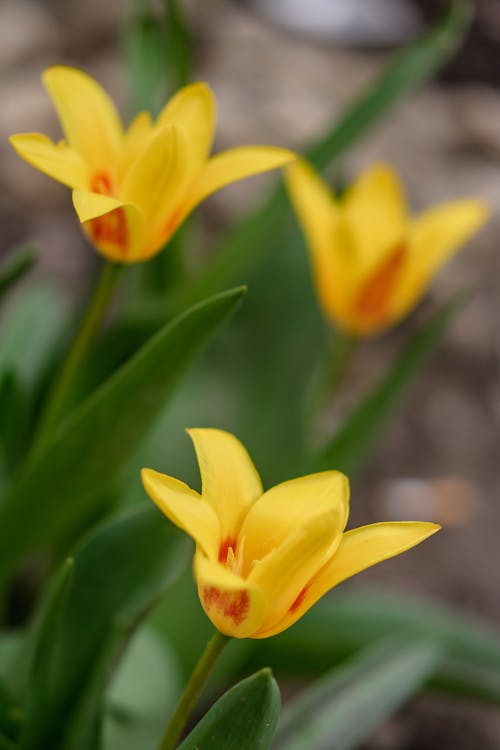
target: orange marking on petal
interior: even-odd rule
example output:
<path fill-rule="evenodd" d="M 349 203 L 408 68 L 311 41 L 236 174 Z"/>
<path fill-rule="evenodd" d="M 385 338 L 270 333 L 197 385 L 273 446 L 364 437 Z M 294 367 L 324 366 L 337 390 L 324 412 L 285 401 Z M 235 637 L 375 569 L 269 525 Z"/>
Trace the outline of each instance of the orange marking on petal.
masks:
<path fill-rule="evenodd" d="M 94 219 L 90 220 L 90 232 L 93 239 L 96 243 L 100 242 L 113 245 L 117 247 L 124 256 L 128 246 L 128 232 L 125 213 L 122 208 L 117 208 L 102 216 Z"/>
<path fill-rule="evenodd" d="M 390 297 L 396 285 L 406 258 L 407 250 L 405 243 L 400 243 L 385 261 L 369 279 L 361 290 L 355 304 L 355 312 L 364 319 L 379 323 L 384 321 L 388 313 Z"/>
<path fill-rule="evenodd" d="M 219 546 L 218 561 L 223 564 L 227 562 L 228 554 L 230 547 L 235 553 L 236 541 L 229 536 L 222 540 Z"/>
<path fill-rule="evenodd" d="M 214 610 L 225 618 L 232 620 L 235 626 L 240 626 L 247 616 L 250 604 L 248 592 L 246 590 L 230 592 L 221 590 L 216 587 L 206 587 L 203 592 L 203 600 L 205 608 L 209 612 Z"/>
<path fill-rule="evenodd" d="M 298 609 L 303 602 L 309 587 L 306 586 L 305 585 L 289 608 L 289 612 L 293 613 L 294 612 Z"/>
<path fill-rule="evenodd" d="M 112 181 L 110 175 L 106 173 L 98 173 L 92 178 L 91 183 L 91 191 L 100 194 L 111 196 L 114 194 Z"/>

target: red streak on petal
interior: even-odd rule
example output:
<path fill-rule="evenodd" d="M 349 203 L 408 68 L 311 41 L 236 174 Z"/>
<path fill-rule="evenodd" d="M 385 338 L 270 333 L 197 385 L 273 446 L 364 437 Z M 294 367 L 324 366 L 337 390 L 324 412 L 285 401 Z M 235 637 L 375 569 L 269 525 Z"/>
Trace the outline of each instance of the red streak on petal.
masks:
<path fill-rule="evenodd" d="M 298 609 L 303 602 L 305 598 L 308 588 L 306 585 L 300 592 L 294 601 L 289 608 L 289 612 L 293 613 L 294 612 Z"/>
<path fill-rule="evenodd" d="M 397 283 L 406 258 L 407 250 L 403 243 L 398 245 L 385 261 L 374 273 L 361 290 L 356 301 L 356 312 L 364 318 L 371 319 L 382 324 L 388 313 L 390 298 Z"/>
<path fill-rule="evenodd" d="M 244 590 L 231 592 L 221 590 L 216 587 L 208 587 L 203 590 L 203 602 L 207 613 L 215 612 L 225 618 L 232 620 L 235 626 L 239 626 L 247 617 L 250 605 L 248 592 Z"/>
<path fill-rule="evenodd" d="M 236 541 L 229 536 L 222 540 L 219 546 L 218 559 L 219 562 L 225 564 L 227 560 L 229 548 L 232 548 L 235 553 Z"/>
<path fill-rule="evenodd" d="M 102 216 L 91 220 L 90 225 L 90 233 L 95 243 L 103 243 L 114 245 L 122 255 L 126 255 L 128 244 L 128 232 L 125 211 L 121 208 L 117 208 Z M 113 196 L 114 194 L 113 182 L 109 174 L 105 173 L 98 173 L 92 178 L 91 185 L 91 190 L 96 193 L 104 195 Z"/>

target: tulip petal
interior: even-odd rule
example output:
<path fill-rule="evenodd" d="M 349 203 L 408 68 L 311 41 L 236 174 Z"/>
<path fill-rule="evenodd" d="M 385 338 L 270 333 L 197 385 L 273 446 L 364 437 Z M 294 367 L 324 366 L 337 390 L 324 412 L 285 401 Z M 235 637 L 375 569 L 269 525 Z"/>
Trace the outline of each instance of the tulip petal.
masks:
<path fill-rule="evenodd" d="M 152 238 L 151 242 L 161 244 L 166 226 L 169 224 L 171 215 L 175 211 L 186 188 L 189 158 L 185 133 L 176 125 L 166 125 L 158 132 L 145 149 L 133 163 L 125 178 L 120 191 L 120 199 L 139 206 L 143 212 L 148 231 Z"/>
<path fill-rule="evenodd" d="M 119 173 L 122 180 L 133 163 L 140 153 L 146 148 L 154 133 L 151 115 L 146 110 L 137 114 L 132 121 L 126 131 L 119 157 Z"/>
<path fill-rule="evenodd" d="M 356 242 L 357 256 L 354 260 L 358 268 L 358 275 L 364 276 L 372 273 L 395 249 L 405 238 L 410 223 L 403 189 L 397 174 L 387 165 L 376 165 L 363 173 L 347 192 L 342 201 L 344 212 Z"/>
<path fill-rule="evenodd" d="M 85 222 L 104 215 L 115 209 L 122 207 L 127 204 L 116 198 L 98 193 L 91 192 L 87 190 L 74 189 L 73 194 L 73 204 L 76 212 L 81 223 Z"/>
<path fill-rule="evenodd" d="M 67 66 L 53 66 L 43 73 L 43 81 L 58 114 L 67 144 L 80 154 L 94 170 L 99 171 L 110 164 L 115 157 L 122 137 L 122 128 L 119 116 L 113 103 L 101 86 L 92 78 L 82 71 Z"/>
<path fill-rule="evenodd" d="M 266 599 L 259 587 L 248 582 L 236 575 L 219 563 L 208 559 L 198 550 L 195 555 L 194 569 L 200 600 L 204 610 L 217 629 L 224 634 L 238 638 L 250 637 L 260 626 L 263 621 L 266 611 Z"/>
<path fill-rule="evenodd" d="M 221 541 L 235 544 L 237 535 L 243 519 L 249 508 L 262 494 L 263 490 L 259 475 L 246 449 L 234 435 L 218 429 L 198 428 L 187 430 L 194 444 L 199 465 L 202 483 L 202 496 L 214 509 L 220 523 Z"/>
<path fill-rule="evenodd" d="M 332 536 L 343 531 L 348 518 L 349 486 L 347 477 L 337 471 L 327 471 L 287 481 L 270 489 L 250 508 L 241 528 L 239 539 L 244 540 L 244 555 L 247 569 L 253 560 L 261 560 L 279 546 L 286 543 L 297 527 L 315 519 L 326 512 L 335 511 L 339 529 L 331 529 Z"/>
<path fill-rule="evenodd" d="M 229 184 L 247 177 L 278 168 L 288 164 L 297 157 L 289 150 L 276 147 L 252 146 L 245 146 L 232 149 L 222 152 L 211 158 L 203 168 L 192 187 L 189 199 L 189 210 L 216 191 Z"/>
<path fill-rule="evenodd" d="M 290 196 L 306 239 L 310 253 L 316 288 L 319 300 L 327 317 L 336 322 L 343 321 L 355 288 L 356 278 L 354 261 L 355 255 L 354 241 L 349 228 L 337 206 L 334 196 L 329 187 L 305 160 L 299 160 L 286 168 L 285 177 Z"/>
<path fill-rule="evenodd" d="M 143 485 L 148 495 L 169 520 L 192 537 L 192 538 L 205 554 L 211 557 L 217 557 L 217 553 L 219 533 L 219 525 L 214 511 L 203 499 L 200 495 L 183 482 L 150 469 L 143 469 L 141 473 Z"/>
<path fill-rule="evenodd" d="M 489 210 L 484 201 L 471 199 L 451 202 L 437 206 L 425 212 L 413 222 L 410 231 L 408 259 L 403 277 L 396 291 L 393 303 L 393 316 L 400 318 L 414 306 L 433 277 L 444 263 L 467 242 L 474 233 L 478 231 L 488 218 Z"/>
<path fill-rule="evenodd" d="M 437 524 L 421 522 L 386 522 L 373 524 L 357 528 L 345 533 L 336 552 L 312 579 L 301 594 L 298 606 L 288 611 L 283 620 L 273 627 L 262 631 L 254 637 L 264 638 L 274 635 L 288 628 L 305 614 L 323 595 L 336 585 L 371 566 L 402 553 L 420 543 L 441 529 Z"/>
<path fill-rule="evenodd" d="M 55 145 L 46 135 L 35 133 L 24 133 L 11 136 L 9 140 L 18 155 L 34 167 L 67 186 L 71 187 L 88 188 L 90 178 L 88 166 L 82 157 L 76 152 L 63 143 Z"/>
<path fill-rule="evenodd" d="M 299 607 L 303 589 L 322 567 L 334 554 L 342 538 L 343 520 L 344 513 L 341 505 L 303 523 L 279 546 L 262 560 L 255 563 L 247 579 L 249 584 L 255 584 L 264 591 L 267 601 L 266 616 L 261 629 L 265 631 L 283 620 L 289 611 Z"/>
<path fill-rule="evenodd" d="M 215 98 L 211 89 L 206 83 L 198 82 L 186 86 L 176 93 L 163 109 L 158 118 L 157 123 L 160 127 L 173 123 L 179 125 L 185 132 L 188 140 L 191 163 L 199 169 L 207 158 L 212 146 L 215 128 L 216 110 Z"/>

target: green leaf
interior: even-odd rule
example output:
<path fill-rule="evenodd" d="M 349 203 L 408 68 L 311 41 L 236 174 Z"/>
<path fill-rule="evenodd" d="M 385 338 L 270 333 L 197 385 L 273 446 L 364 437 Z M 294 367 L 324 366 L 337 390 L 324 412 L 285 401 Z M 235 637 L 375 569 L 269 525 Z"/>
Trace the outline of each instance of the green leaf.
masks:
<path fill-rule="evenodd" d="M 29 420 L 28 396 L 14 371 L 6 370 L 0 380 L 0 449 L 2 457 L 10 474 L 18 464 L 25 450 Z"/>
<path fill-rule="evenodd" d="M 42 547 L 70 530 L 87 518 L 107 487 L 126 463 L 150 428 L 195 354 L 221 324 L 235 309 L 245 292 L 243 287 L 217 295 L 190 309 L 165 326 L 130 360 L 73 412 L 31 461 L 0 508 L 0 568 L 4 577 L 28 551 Z"/>
<path fill-rule="evenodd" d="M 105 750 L 134 750 L 157 747 L 162 737 L 165 724 L 165 718 L 174 708 L 183 686 L 177 655 L 169 646 L 166 640 L 150 627 L 145 626 L 138 631 L 131 641 L 107 692 L 106 701 L 106 713 L 103 731 Z"/>
<path fill-rule="evenodd" d="M 178 750 L 236 750 L 265 750 L 270 747 L 280 713 L 280 698 L 279 689 L 269 669 L 265 669 L 240 682 L 223 695 L 212 707 L 195 728 L 181 744 Z"/>
<path fill-rule="evenodd" d="M 328 746 L 338 750 L 350 750 L 369 738 L 375 729 L 393 715 L 395 711 L 417 692 L 428 679 L 439 658 L 439 648 L 435 643 L 397 637 L 370 647 L 355 656 L 346 664 L 336 668 L 306 690 L 285 709 L 273 746 L 276 750 L 322 750 Z"/>
<path fill-rule="evenodd" d="M 471 3 L 464 0 L 455 0 L 440 23 L 416 42 L 399 53 L 382 72 L 368 90 L 360 95 L 341 117 L 334 122 L 326 134 L 308 148 L 305 155 L 320 169 L 325 169 L 331 161 L 342 155 L 391 111 L 392 107 L 430 77 L 453 53 L 466 31 L 471 13 Z M 280 186 L 262 206 L 245 219 L 221 241 L 213 258 L 202 274 L 181 293 L 177 301 L 180 309 L 185 305 L 212 293 L 228 283 L 241 283 L 273 248 L 287 243 L 287 229 L 291 228 L 291 213 L 284 188 Z"/>
<path fill-rule="evenodd" d="M 350 475 L 356 470 L 372 449 L 397 407 L 405 390 L 416 378 L 426 363 L 458 311 L 463 306 L 465 299 L 464 295 L 459 295 L 450 302 L 441 308 L 413 337 L 382 379 L 355 408 L 319 456 L 312 460 L 312 471 L 322 471 L 333 467 Z"/>
<path fill-rule="evenodd" d="M 39 657 L 32 665 L 37 671 L 37 684 L 45 686 L 43 690 L 34 690 L 28 712 L 22 746 L 26 750 L 95 750 L 103 708 L 102 704 L 107 680 L 128 638 L 143 617 L 162 595 L 186 563 L 184 540 L 154 508 L 130 513 L 101 527 L 84 542 L 75 554 L 73 574 L 65 598 L 57 597 L 61 610 L 58 617 L 49 616 L 52 624 L 51 639 L 45 625 L 43 640 L 48 652 L 41 661 Z"/>
<path fill-rule="evenodd" d="M 369 644 L 390 635 L 403 634 L 440 643 L 442 650 L 442 658 L 428 684 L 446 693 L 458 694 L 500 704 L 500 637 L 484 623 L 469 616 L 461 615 L 425 600 L 398 593 L 356 591 L 352 592 L 334 592 L 330 600 L 320 603 L 292 628 L 273 638 L 258 644 L 250 666 L 268 663 L 275 669 L 310 675 L 318 673 Z"/>
<path fill-rule="evenodd" d="M 22 278 L 33 265 L 38 258 L 35 252 L 30 246 L 23 246 L 12 251 L 0 265 L 0 299 L 10 289 L 13 284 Z"/>

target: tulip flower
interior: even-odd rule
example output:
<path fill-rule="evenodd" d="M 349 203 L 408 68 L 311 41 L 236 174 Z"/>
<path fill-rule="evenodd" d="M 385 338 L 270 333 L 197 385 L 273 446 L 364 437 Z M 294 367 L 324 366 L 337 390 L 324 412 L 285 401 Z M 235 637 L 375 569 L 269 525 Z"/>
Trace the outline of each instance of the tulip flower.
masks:
<path fill-rule="evenodd" d="M 338 471 L 327 471 L 287 481 L 264 492 L 256 469 L 242 444 L 232 434 L 216 429 L 193 429 L 188 431 L 196 450 L 202 481 L 201 494 L 175 478 L 147 469 L 142 471 L 143 484 L 148 494 L 167 517 L 195 540 L 194 571 L 201 603 L 207 615 L 221 633 L 239 638 L 262 638 L 274 635 L 288 628 L 331 588 L 364 569 L 407 550 L 439 530 L 437 524 L 420 522 L 377 523 L 344 532 L 348 516 L 349 486 L 347 478 Z"/>
<path fill-rule="evenodd" d="M 378 165 L 363 173 L 341 198 L 336 198 L 327 185 L 306 162 L 301 160 L 289 166 L 285 172 L 290 195 L 309 246 L 314 279 L 320 303 L 326 317 L 344 331 L 356 336 L 375 334 L 399 322 L 417 303 L 438 270 L 485 222 L 488 213 L 486 205 L 481 200 L 459 200 L 435 206 L 416 217 L 410 216 L 400 181 L 390 166 Z"/>
<path fill-rule="evenodd" d="M 215 127 L 215 99 L 207 84 L 200 82 L 183 87 L 167 104 L 154 122 L 148 112 L 140 112 L 125 131 L 113 103 L 98 83 L 81 70 L 57 65 L 43 72 L 43 81 L 58 114 L 65 139 L 57 145 L 43 134 L 27 133 L 12 136 L 10 140 L 17 153 L 30 164 L 73 190 L 73 204 L 85 232 L 97 250 L 112 261 L 123 263 L 142 261 L 156 254 L 197 204 L 222 187 L 245 177 L 282 166 L 295 158 L 290 151 L 273 147 L 247 146 L 231 149 L 209 158 Z"/>

